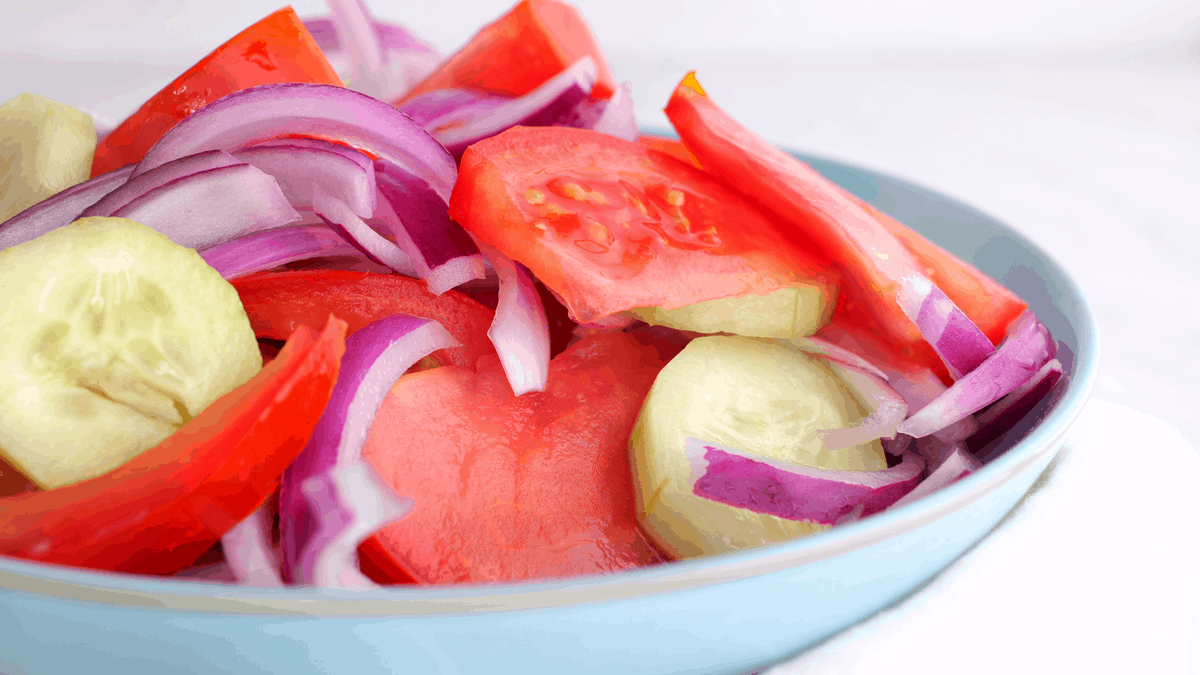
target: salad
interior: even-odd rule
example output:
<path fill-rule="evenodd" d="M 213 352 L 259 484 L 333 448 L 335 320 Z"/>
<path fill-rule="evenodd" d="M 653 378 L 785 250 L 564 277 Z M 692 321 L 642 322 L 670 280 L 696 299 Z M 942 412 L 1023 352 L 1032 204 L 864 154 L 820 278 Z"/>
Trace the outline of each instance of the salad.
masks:
<path fill-rule="evenodd" d="M 0 554 L 53 564 L 267 586 L 487 583 L 610 572 L 769 544 L 815 533 L 920 499 L 979 469 L 997 440 L 1064 377 L 1054 341 L 1021 297 L 742 127 L 708 96 L 694 73 L 684 77 L 664 107 L 679 139 L 640 134 L 628 84 L 618 82 L 582 16 L 558 0 L 524 0 L 447 58 L 401 26 L 373 21 L 361 1 L 331 0 L 332 17 L 303 21 L 285 7 L 233 37 L 110 130 L 68 106 L 28 94 L 1 105 L 0 289 Z"/>

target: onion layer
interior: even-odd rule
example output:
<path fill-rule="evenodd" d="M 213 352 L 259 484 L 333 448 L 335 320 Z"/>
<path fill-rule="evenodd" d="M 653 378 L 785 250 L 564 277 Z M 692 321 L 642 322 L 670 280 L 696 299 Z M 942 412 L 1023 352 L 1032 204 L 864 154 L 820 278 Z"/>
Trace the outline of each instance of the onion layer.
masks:
<path fill-rule="evenodd" d="M 911 276 L 904 279 L 905 292 L 902 296 L 902 307 L 925 339 L 934 349 L 946 364 L 952 376 L 957 380 L 972 371 L 994 353 L 995 349 L 991 342 L 963 311 L 938 288 L 928 280 L 920 277 Z"/>
<path fill-rule="evenodd" d="M 340 146 L 317 139 L 302 139 L 310 142 L 291 144 L 272 143 L 258 145 L 235 152 L 238 159 L 258 168 L 274 178 L 290 203 L 297 208 L 313 206 L 313 189 L 319 185 L 324 192 L 344 202 L 360 217 L 369 218 L 375 212 L 377 195 L 374 169 L 369 159 L 360 153 L 347 149 L 334 150 Z M 350 152 L 359 155 L 364 162 L 351 157 Z"/>
<path fill-rule="evenodd" d="M 269 519 L 274 515 L 265 503 L 235 526 L 220 539 L 227 564 L 238 582 L 245 585 L 265 587 L 283 587 L 284 583 L 279 571 L 279 559 L 270 541 L 271 524 Z"/>
<path fill-rule="evenodd" d="M 15 215 L 0 225 L 0 250 L 26 242 L 72 222 L 86 209 L 127 181 L 135 166 L 127 166 L 108 172 L 67 189 L 36 204 Z"/>
<path fill-rule="evenodd" d="M 887 380 L 869 370 L 827 359 L 827 364 L 847 385 L 851 386 L 871 409 L 870 413 L 851 427 L 818 431 L 826 450 L 833 452 L 882 438 L 894 438 L 899 424 L 904 420 L 908 407 L 904 399 L 888 384 Z"/>
<path fill-rule="evenodd" d="M 484 244 L 479 244 L 484 254 L 491 263 L 499 277 L 499 289 L 498 302 L 488 336 L 495 347 L 508 381 L 516 397 L 531 392 L 544 390 L 547 382 L 550 358 L 550 336 L 547 316 L 532 278 L 526 270 L 498 251 Z"/>
<path fill-rule="evenodd" d="M 412 275 L 414 270 L 411 260 L 397 245 L 387 240 L 358 217 L 349 206 L 340 200 L 327 194 L 318 186 L 314 184 L 312 188 L 314 211 L 336 232 L 342 236 L 371 259 L 403 274 Z"/>
<path fill-rule="evenodd" d="M 934 493 L 981 468 L 983 464 L 960 444 L 944 444 L 939 442 L 933 445 L 922 445 L 922 453 L 933 468 L 925 479 L 914 489 L 895 503 L 889 508 L 897 508 Z"/>
<path fill-rule="evenodd" d="M 900 425 L 897 430 L 915 437 L 930 435 L 966 417 L 1011 392 L 1027 381 L 1055 356 L 1055 346 L 1045 326 L 1030 312 L 1026 312 L 1014 322 L 1007 337 L 993 355 Z"/>
<path fill-rule="evenodd" d="M 245 164 L 222 150 L 213 150 L 180 158 L 167 163 L 151 171 L 129 180 L 80 213 L 78 217 L 106 217 L 111 216 L 132 202 L 152 191 L 174 181 L 192 176 L 201 172 L 238 165 Z"/>
<path fill-rule="evenodd" d="M 287 263 L 316 257 L 339 256 L 354 256 L 366 258 L 359 248 L 355 247 L 328 227 L 308 225 L 288 227 L 256 232 L 213 247 L 200 252 L 201 257 L 227 280 L 257 272 L 271 269 Z"/>
<path fill-rule="evenodd" d="M 362 449 L 379 406 L 396 380 L 421 358 L 438 349 L 457 346 L 457 342 L 438 322 L 405 315 L 396 315 L 375 322 L 352 334 L 346 341 L 346 349 L 330 401 L 304 451 L 286 471 L 281 484 L 281 523 L 285 576 L 293 583 L 343 587 L 371 584 L 358 572 L 355 550 L 360 541 L 388 521 L 406 513 L 411 504 L 395 495 L 362 460 Z"/>
<path fill-rule="evenodd" d="M 364 150 L 389 167 L 409 172 L 424 181 L 447 203 L 458 173 L 453 157 L 419 125 L 388 104 L 363 94 L 333 85 L 293 83 L 256 86 L 228 95 L 200 109 L 174 127 L 158 141 L 134 169 L 136 176 L 179 157 L 215 149 L 234 150 L 276 137 L 296 135 L 330 138 Z"/>
<path fill-rule="evenodd" d="M 685 453 L 692 467 L 693 494 L 733 506 L 792 520 L 801 520 L 830 525 L 882 511 L 916 487 L 923 471 L 924 463 L 914 455 L 906 454 L 901 464 L 882 471 L 843 471 L 818 469 L 767 458 L 689 437 L 685 443 Z"/>

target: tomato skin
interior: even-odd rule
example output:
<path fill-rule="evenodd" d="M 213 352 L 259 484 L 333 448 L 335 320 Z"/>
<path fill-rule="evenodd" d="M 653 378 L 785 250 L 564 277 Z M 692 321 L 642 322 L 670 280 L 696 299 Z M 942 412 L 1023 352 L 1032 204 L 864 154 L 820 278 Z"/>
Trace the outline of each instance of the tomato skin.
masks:
<path fill-rule="evenodd" d="M 479 303 L 455 291 L 449 291 L 439 296 L 432 294 L 423 281 L 402 276 L 339 270 L 307 270 L 291 272 L 266 272 L 235 279 L 230 282 L 238 292 L 256 335 L 261 338 L 281 339 L 303 325 L 318 327 L 331 312 L 348 323 L 348 335 L 377 320 L 400 313 L 438 320 L 463 346 L 434 352 L 433 357 L 439 365 L 455 364 L 473 369 L 479 357 L 496 353 L 487 335 L 494 313 Z"/>
<path fill-rule="evenodd" d="M 584 56 L 591 56 L 597 67 L 597 78 L 592 94 L 595 99 L 609 99 L 615 90 L 616 83 L 608 63 L 582 15 L 571 5 L 555 0 L 524 0 L 495 22 L 485 27 L 460 50 L 406 94 L 398 104 L 427 92 L 440 89 L 463 88 L 510 96 L 520 96 L 530 92 Z"/>
<path fill-rule="evenodd" d="M 248 28 L 219 47 L 152 97 L 97 145 L 92 166 L 92 177 L 140 160 L 153 145 L 174 126 L 203 106 L 226 95 L 257 85 L 294 82 L 342 85 L 343 83 L 293 9 L 289 6 L 275 12 Z"/>
<path fill-rule="evenodd" d="M 675 158 L 688 163 L 698 168 L 702 168 L 697 158 L 686 147 L 681 141 L 664 137 L 652 135 L 640 135 L 637 140 L 638 143 L 675 157 Z"/>
<path fill-rule="evenodd" d="M 656 562 L 661 558 L 638 531 L 627 440 L 645 396 L 659 370 L 680 349 L 633 333 L 596 335 L 577 342 L 551 362 L 548 389 L 514 398 L 497 359 L 484 359 L 477 374 L 454 366 L 403 376 L 392 389 L 379 410 L 363 454 L 398 493 L 414 498 L 415 508 L 408 516 L 384 527 L 376 536 L 380 549 L 419 583 L 493 582 L 607 572 Z"/>
<path fill-rule="evenodd" d="M 916 259 L 929 279 L 943 291 L 984 333 L 993 344 L 998 345 L 1004 338 L 1010 324 L 1029 307 L 1025 301 L 970 264 L 965 262 L 884 213 L 863 202 L 862 207 L 880 222 Z"/>
<path fill-rule="evenodd" d="M 862 208 L 858 200 L 801 161 L 774 147 L 735 121 L 708 98 L 691 73 L 676 88 L 665 111 L 687 148 L 693 152 L 707 172 L 771 212 L 783 235 L 815 244 L 818 248 L 849 272 L 840 297 L 849 296 L 871 315 L 872 330 L 881 331 L 899 355 L 907 355 L 942 375 L 947 370 L 898 303 L 904 276 L 923 272 L 915 258 L 886 228 Z"/>
<path fill-rule="evenodd" d="M 270 496 L 285 469 L 304 448 L 332 392 L 344 350 L 345 324 L 332 317 L 320 334 L 304 326 L 291 337 L 279 356 L 248 382 L 217 400 L 166 440 L 107 474 L 52 490 L 32 492 L 0 499 L 0 553 L 45 562 L 140 574 L 171 574 L 189 565 Z"/>
<path fill-rule="evenodd" d="M 515 127 L 467 148 L 450 202 L 450 216 L 482 240 L 529 267 L 536 276 L 563 299 L 573 320 L 585 324 L 633 307 L 661 306 L 669 309 L 717 298 L 772 291 L 803 280 L 835 286 L 839 275 L 803 243 L 781 237 L 763 211 L 700 170 L 645 146 L 584 129 Z"/>

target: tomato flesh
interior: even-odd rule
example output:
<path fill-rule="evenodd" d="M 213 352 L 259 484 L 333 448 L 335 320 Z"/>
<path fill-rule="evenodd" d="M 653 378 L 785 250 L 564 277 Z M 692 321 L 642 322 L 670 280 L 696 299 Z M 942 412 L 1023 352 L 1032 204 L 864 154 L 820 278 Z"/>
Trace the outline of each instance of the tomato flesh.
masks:
<path fill-rule="evenodd" d="M 226 95 L 257 85 L 296 82 L 342 85 L 341 80 L 293 9 L 289 6 L 273 13 L 223 44 L 151 98 L 97 145 L 92 166 L 93 177 L 139 160 L 167 132 L 198 109 Z"/>
<path fill-rule="evenodd" d="M 281 339 L 302 325 L 319 327 L 331 313 L 346 321 L 349 335 L 377 320 L 396 314 L 407 314 L 437 320 L 460 342 L 461 346 L 434 352 L 431 356 L 436 365 L 454 364 L 473 369 L 479 357 L 496 353 L 487 335 L 494 313 L 479 303 L 455 291 L 450 291 L 438 296 L 430 292 L 423 281 L 402 276 L 338 270 L 308 270 L 292 272 L 268 272 L 231 280 L 232 285 L 238 292 L 257 338 Z"/>
<path fill-rule="evenodd" d="M 404 376 L 395 384 L 379 410 L 363 454 L 398 493 L 415 499 L 415 511 L 377 532 L 376 540 L 392 561 L 421 583 L 495 582 L 615 571 L 658 561 L 659 556 L 638 531 L 627 441 L 645 396 L 658 372 L 680 348 L 631 333 L 596 335 L 577 342 L 552 361 L 546 391 L 513 397 L 498 359 L 484 359 L 477 373 L 451 366 Z"/>
<path fill-rule="evenodd" d="M 495 22 L 485 27 L 458 52 L 406 94 L 403 100 L 408 100 L 427 92 L 440 89 L 463 88 L 510 96 L 520 96 L 530 92 L 584 56 L 591 56 L 597 67 L 597 78 L 592 94 L 592 98 L 607 99 L 615 92 L 616 84 L 609 65 L 582 15 L 571 5 L 555 0 L 524 0 Z"/>
<path fill-rule="evenodd" d="M 700 170 L 646 146 L 583 129 L 515 127 L 467 148 L 450 202 L 450 216 L 481 239 L 526 265 L 536 276 L 561 297 L 576 322 L 589 323 L 628 308 L 658 306 L 671 309 L 707 300 L 753 293 L 766 293 L 803 281 L 834 285 L 839 275 L 802 242 L 782 237 L 762 211 Z"/>

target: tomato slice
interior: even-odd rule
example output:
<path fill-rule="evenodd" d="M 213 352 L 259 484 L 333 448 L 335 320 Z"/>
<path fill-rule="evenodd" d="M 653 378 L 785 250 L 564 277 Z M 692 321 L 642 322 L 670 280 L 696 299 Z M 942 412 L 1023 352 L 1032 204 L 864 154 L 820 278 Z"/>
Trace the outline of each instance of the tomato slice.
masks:
<path fill-rule="evenodd" d="M 664 137 L 652 135 L 640 135 L 637 140 L 638 143 L 665 153 L 690 164 L 698 168 L 702 168 L 698 160 L 686 147 L 681 141 Z"/>
<path fill-rule="evenodd" d="M 308 270 L 291 272 L 267 272 L 231 280 L 239 294 L 256 335 L 261 338 L 282 339 L 301 326 L 319 327 L 331 313 L 348 322 L 348 335 L 379 319 L 401 313 L 438 320 L 463 346 L 434 352 L 431 356 L 436 365 L 454 364 L 473 369 L 480 356 L 496 354 L 487 335 L 494 313 L 479 303 L 455 291 L 450 291 L 438 296 L 431 293 L 423 281 L 402 276 L 338 270 Z"/>
<path fill-rule="evenodd" d="M 514 397 L 497 358 L 484 358 L 477 373 L 453 366 L 406 375 L 394 385 L 379 410 L 364 449 L 364 456 L 394 490 L 415 500 L 414 511 L 377 532 L 371 560 L 380 555 L 420 583 L 497 582 L 613 571 L 657 562 L 661 558 L 638 531 L 627 441 L 642 404 L 658 372 L 680 348 L 632 333 L 594 335 L 577 342 L 551 362 L 547 390 Z"/>
<path fill-rule="evenodd" d="M 288 341 L 277 358 L 245 384 L 217 400 L 166 440 L 107 474 L 59 488 L 0 498 L 0 554 L 18 556 L 38 561 L 141 574 L 169 574 L 191 564 L 231 528 L 269 498 L 285 469 L 304 448 L 331 394 L 344 348 L 345 324 L 330 316 L 321 334 L 303 326 Z"/>
<path fill-rule="evenodd" d="M 1008 326 L 1028 308 L 1027 302 L 970 264 L 960 259 L 884 213 L 863 202 L 862 207 L 874 217 L 914 256 L 929 279 L 936 285 L 979 327 L 993 344 L 998 344 L 1004 339 Z"/>
<path fill-rule="evenodd" d="M 595 99 L 609 99 L 615 90 L 616 84 L 608 63 L 582 15 L 571 5 L 553 0 L 524 0 L 495 22 L 485 27 L 460 50 L 406 94 L 403 101 L 433 90 L 453 88 L 464 88 L 511 96 L 520 96 L 530 92 L 584 56 L 592 56 L 597 68 L 597 79 L 592 95 Z"/>
<path fill-rule="evenodd" d="M 169 130 L 201 107 L 226 95 L 257 85 L 296 82 L 342 85 L 341 80 L 293 9 L 289 6 L 273 13 L 223 44 L 151 98 L 97 145 L 92 166 L 93 177 L 139 160 Z"/>
<path fill-rule="evenodd" d="M 799 240 L 782 237 L 764 212 L 705 173 L 657 150 L 593 131 L 572 128 L 516 127 L 467 148 L 450 202 L 450 216 L 480 238 L 524 264 L 563 300 L 575 321 L 589 323 L 625 309 L 656 306 L 672 309 L 706 300 L 755 293 L 766 293 L 803 281 L 835 286 L 839 275 Z"/>
<path fill-rule="evenodd" d="M 801 161 L 771 145 L 732 119 L 706 96 L 693 74 L 688 74 L 677 87 L 664 111 L 683 141 L 710 174 L 771 212 L 780 232 L 791 239 L 813 243 L 849 272 L 838 299 L 847 298 L 871 314 L 872 330 L 877 330 L 895 346 L 895 352 L 945 375 L 947 369 L 900 306 L 904 277 L 925 272 L 917 261 L 887 228 L 863 209 L 858 200 Z"/>

